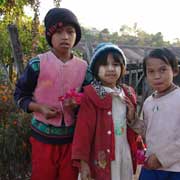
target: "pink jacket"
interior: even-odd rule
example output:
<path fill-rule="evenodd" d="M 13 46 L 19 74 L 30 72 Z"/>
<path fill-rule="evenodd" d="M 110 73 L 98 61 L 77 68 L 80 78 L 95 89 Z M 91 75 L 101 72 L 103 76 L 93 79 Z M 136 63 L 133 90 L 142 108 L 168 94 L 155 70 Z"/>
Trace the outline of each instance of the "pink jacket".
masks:
<path fill-rule="evenodd" d="M 58 114 L 55 118 L 53 118 L 46 120 L 41 114 L 36 112 L 34 113 L 34 117 L 40 121 L 46 124 L 50 124 L 57 127 L 61 126 L 62 120 L 62 114 L 63 114 L 66 127 L 67 126 L 71 126 L 74 122 L 74 114 L 72 110 L 66 107 L 59 101 L 58 97 L 65 95 L 65 93 L 71 89 L 78 88 L 80 88 L 83 82 L 85 75 L 87 67 L 87 63 L 84 61 L 76 57 L 74 57 L 70 60 L 65 63 L 64 63 L 59 59 L 50 51 L 46 52 L 46 53 L 39 55 L 40 61 L 40 72 L 36 88 L 35 87 L 34 98 L 36 102 L 54 107 L 61 111 L 63 113 Z"/>

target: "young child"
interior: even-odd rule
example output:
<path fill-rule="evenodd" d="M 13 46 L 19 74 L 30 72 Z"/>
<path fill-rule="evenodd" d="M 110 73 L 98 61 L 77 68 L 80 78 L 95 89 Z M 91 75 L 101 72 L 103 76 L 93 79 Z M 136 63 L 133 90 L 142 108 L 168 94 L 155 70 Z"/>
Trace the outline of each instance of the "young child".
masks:
<path fill-rule="evenodd" d="M 59 101 L 60 97 L 65 97 L 67 93 L 73 89 L 80 88 L 84 80 L 87 67 L 87 63 L 72 54 L 71 49 L 73 47 L 80 41 L 81 35 L 81 31 L 80 26 L 76 17 L 70 10 L 63 8 L 53 8 L 45 15 L 45 30 L 47 42 L 51 46 L 51 50 L 39 55 L 31 60 L 28 64 L 23 74 L 17 82 L 14 97 L 18 106 L 26 112 L 33 112 L 33 118 L 31 122 L 32 135 L 30 139 L 32 146 L 32 180 L 76 180 L 78 175 L 78 169 L 73 167 L 71 161 L 71 155 L 72 141 L 74 130 L 75 115 L 74 108 L 75 104 L 73 100 L 69 99 L 64 101 Z"/>
<path fill-rule="evenodd" d="M 134 109 L 136 105 L 136 98 L 133 88 L 124 85 L 120 85 L 120 81 L 124 74 L 126 63 L 126 59 L 122 50 L 112 43 L 101 43 L 96 48 L 92 57 L 89 69 L 94 77 L 94 79 L 91 84 L 84 87 L 84 96 L 82 100 L 78 115 L 74 138 L 73 140 L 72 157 L 75 166 L 79 166 L 82 180 L 89 180 L 92 178 L 98 180 L 132 180 L 133 176 L 133 164 L 136 165 L 135 159 L 136 147 L 136 135 L 133 131 L 127 130 L 127 120 L 134 119 L 133 114 L 130 114 L 131 111 L 127 111 L 127 107 Z"/>
<path fill-rule="evenodd" d="M 173 77 L 177 75 L 179 70 L 178 67 L 178 63 L 174 54 L 169 50 L 165 48 L 161 48 L 159 49 L 155 49 L 150 52 L 148 56 L 144 58 L 143 66 L 145 75 L 149 84 L 153 89 L 154 93 L 145 100 L 143 107 L 143 111 L 144 119 L 135 121 L 135 123 L 132 127 L 139 133 L 141 133 L 144 137 L 147 145 L 146 158 L 145 162 L 140 174 L 140 180 L 180 180 L 180 135 L 179 131 L 180 127 L 180 88 L 176 86 L 173 82 Z"/>

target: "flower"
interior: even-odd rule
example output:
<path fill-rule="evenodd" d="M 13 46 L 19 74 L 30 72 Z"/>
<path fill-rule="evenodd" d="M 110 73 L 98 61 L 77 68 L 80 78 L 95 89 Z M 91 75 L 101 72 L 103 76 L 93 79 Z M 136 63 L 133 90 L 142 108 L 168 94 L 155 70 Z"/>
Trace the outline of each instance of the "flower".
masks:
<path fill-rule="evenodd" d="M 1 98 L 3 102 L 7 102 L 8 99 L 7 96 L 2 96 Z"/>
<path fill-rule="evenodd" d="M 139 165 L 144 164 L 145 160 L 146 159 L 144 150 L 139 150 L 138 148 L 136 156 L 137 158 L 137 162 Z"/>
<path fill-rule="evenodd" d="M 81 104 L 82 97 L 84 96 L 83 93 L 80 93 L 75 90 L 77 89 L 72 89 L 70 90 L 63 96 L 58 97 L 58 100 L 62 102 L 63 102 L 68 99 L 73 99 L 76 103 L 76 104 L 80 105 L 78 104 Z"/>
<path fill-rule="evenodd" d="M 139 135 L 137 138 L 136 143 L 137 141 L 137 149 L 138 147 L 136 155 L 137 159 L 137 163 L 141 165 L 143 165 L 146 159 L 145 153 L 146 151 L 146 144 L 144 144 L 142 137 Z"/>
<path fill-rule="evenodd" d="M 16 120 L 13 120 L 13 124 L 15 127 L 18 123 L 18 120 L 14 119 Z"/>

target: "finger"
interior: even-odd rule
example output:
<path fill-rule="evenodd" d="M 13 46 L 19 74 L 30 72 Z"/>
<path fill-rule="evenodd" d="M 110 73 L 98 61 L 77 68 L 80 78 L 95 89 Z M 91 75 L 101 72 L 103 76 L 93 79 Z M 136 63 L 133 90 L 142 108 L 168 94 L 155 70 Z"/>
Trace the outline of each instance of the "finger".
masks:
<path fill-rule="evenodd" d="M 127 102 L 131 102 L 130 99 L 126 96 L 125 95 L 123 99 Z"/>
<path fill-rule="evenodd" d="M 131 107 L 135 107 L 134 106 L 130 100 L 129 99 L 125 99 L 124 101 L 128 107 L 133 108 Z"/>
<path fill-rule="evenodd" d="M 49 119 L 55 117 L 58 113 L 59 112 L 53 111 L 49 111 L 46 116 L 46 119 Z"/>
<path fill-rule="evenodd" d="M 58 111 L 55 107 L 51 107 L 48 109 L 52 112 L 58 112 Z"/>
<path fill-rule="evenodd" d="M 81 180 L 87 180 L 88 177 L 87 176 L 85 173 L 82 173 L 80 174 Z"/>
<path fill-rule="evenodd" d="M 91 176 L 89 172 L 87 175 L 88 180 L 91 180 Z"/>

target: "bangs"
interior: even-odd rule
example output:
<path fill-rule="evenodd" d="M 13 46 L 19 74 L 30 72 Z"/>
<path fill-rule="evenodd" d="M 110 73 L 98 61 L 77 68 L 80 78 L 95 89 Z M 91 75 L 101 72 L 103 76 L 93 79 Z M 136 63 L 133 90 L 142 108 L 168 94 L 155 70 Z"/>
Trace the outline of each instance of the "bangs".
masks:
<path fill-rule="evenodd" d="M 123 57 L 119 52 L 115 51 L 111 51 L 113 50 L 109 51 L 106 51 L 101 53 L 97 58 L 97 60 L 95 64 L 94 65 L 94 69 L 93 67 L 92 71 L 96 79 L 97 78 L 98 80 L 98 75 L 99 67 L 102 65 L 107 65 L 107 60 L 108 54 L 112 54 L 112 56 L 115 62 L 120 64 L 121 67 L 124 72 L 125 67 Z"/>

